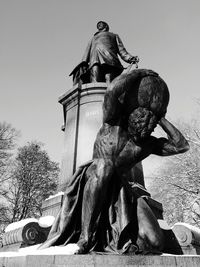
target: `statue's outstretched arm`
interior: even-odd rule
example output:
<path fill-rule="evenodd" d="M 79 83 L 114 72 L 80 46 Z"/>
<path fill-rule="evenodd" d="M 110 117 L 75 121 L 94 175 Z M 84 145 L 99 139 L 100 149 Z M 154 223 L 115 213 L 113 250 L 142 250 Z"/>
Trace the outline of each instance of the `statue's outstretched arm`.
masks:
<path fill-rule="evenodd" d="M 168 135 L 168 139 L 166 138 L 160 138 L 156 139 L 153 154 L 159 155 L 162 156 L 168 156 L 186 152 L 188 149 L 189 151 L 189 146 L 188 142 L 178 129 L 165 118 L 164 117 L 160 120 L 159 124 L 162 128 L 167 134 Z"/>
<path fill-rule="evenodd" d="M 125 48 L 121 39 L 117 34 L 116 36 L 116 40 L 118 47 L 119 54 L 120 56 L 125 62 L 130 63 L 131 63 L 131 61 L 136 57 L 132 56 L 130 53 L 129 54 Z"/>

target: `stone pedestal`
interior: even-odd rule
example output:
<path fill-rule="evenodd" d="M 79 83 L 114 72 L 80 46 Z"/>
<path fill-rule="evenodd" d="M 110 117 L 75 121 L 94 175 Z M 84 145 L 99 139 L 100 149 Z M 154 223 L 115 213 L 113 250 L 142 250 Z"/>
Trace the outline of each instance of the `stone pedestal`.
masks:
<path fill-rule="evenodd" d="M 67 182 L 72 175 L 75 171 L 77 167 L 87 161 L 92 159 L 93 146 L 97 133 L 99 129 L 102 124 L 102 105 L 103 99 L 107 86 L 105 83 L 92 83 L 74 87 L 61 96 L 59 98 L 59 103 L 61 103 L 63 107 L 64 123 L 63 129 L 64 131 L 64 143 L 62 155 L 61 176 L 60 174 L 59 186 L 58 190 L 61 191 L 65 190 Z"/>

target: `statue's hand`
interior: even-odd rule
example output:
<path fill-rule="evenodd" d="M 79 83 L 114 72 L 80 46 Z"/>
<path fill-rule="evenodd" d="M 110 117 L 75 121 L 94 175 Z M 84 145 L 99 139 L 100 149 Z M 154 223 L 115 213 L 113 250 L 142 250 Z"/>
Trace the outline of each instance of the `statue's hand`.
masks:
<path fill-rule="evenodd" d="M 139 62 L 139 57 L 138 56 L 134 56 L 130 58 L 129 61 L 130 64 L 135 64 Z"/>

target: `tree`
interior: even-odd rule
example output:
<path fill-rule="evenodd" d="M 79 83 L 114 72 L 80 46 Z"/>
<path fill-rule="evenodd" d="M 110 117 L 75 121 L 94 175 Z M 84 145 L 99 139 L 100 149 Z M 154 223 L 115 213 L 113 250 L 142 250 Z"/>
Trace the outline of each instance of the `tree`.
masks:
<path fill-rule="evenodd" d="M 186 153 L 167 158 L 163 166 L 158 172 L 154 179 L 151 187 L 151 191 L 156 199 L 163 203 L 164 208 L 165 212 L 165 218 L 170 224 L 174 224 L 176 222 L 187 222 L 194 225 L 200 226 L 200 190 L 199 192 L 200 184 L 200 133 L 198 121 L 194 120 L 189 123 L 179 122 L 175 124 L 179 126 L 177 126 L 188 140 L 190 144 L 190 150 Z"/>
<path fill-rule="evenodd" d="M 42 144 L 37 142 L 32 142 L 18 149 L 18 152 L 15 160 L 13 169 L 8 189 L 6 196 L 5 196 L 9 204 L 9 214 L 10 222 L 16 221 L 30 217 L 37 217 L 41 216 L 41 209 L 42 201 L 50 195 L 54 193 L 56 189 L 59 170 L 58 164 L 50 160 L 50 159 L 46 151 L 42 149 Z"/>
<path fill-rule="evenodd" d="M 3 198 L 6 194 L 5 185 L 10 177 L 10 169 L 12 164 L 12 160 L 11 160 L 13 149 L 14 149 L 16 145 L 16 141 L 19 136 L 19 131 L 18 131 L 9 124 L 5 122 L 0 122 L 0 222 L 1 228 L 3 228 L 5 224 L 9 222 L 8 213 L 8 208 L 6 204 L 3 200 Z"/>
<path fill-rule="evenodd" d="M 10 159 L 12 155 L 11 151 L 15 148 L 17 138 L 19 137 L 19 131 L 18 131 L 9 124 L 5 122 L 0 122 L 0 179 L 1 185 L 3 181 L 4 181 L 8 178 L 7 173 L 7 171 L 9 167 Z"/>

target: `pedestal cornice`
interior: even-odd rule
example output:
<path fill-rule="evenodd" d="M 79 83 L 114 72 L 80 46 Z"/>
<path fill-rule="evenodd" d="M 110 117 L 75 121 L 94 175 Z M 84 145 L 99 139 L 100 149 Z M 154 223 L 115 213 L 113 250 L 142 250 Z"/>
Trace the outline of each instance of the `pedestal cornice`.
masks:
<path fill-rule="evenodd" d="M 104 94 L 107 87 L 107 84 L 105 83 L 87 83 L 89 84 L 77 85 L 75 86 L 63 94 L 58 98 L 58 102 L 63 105 L 65 105 L 72 101 L 73 99 L 77 97 L 78 93 L 78 91 L 81 95 L 82 96 L 88 94 Z"/>

